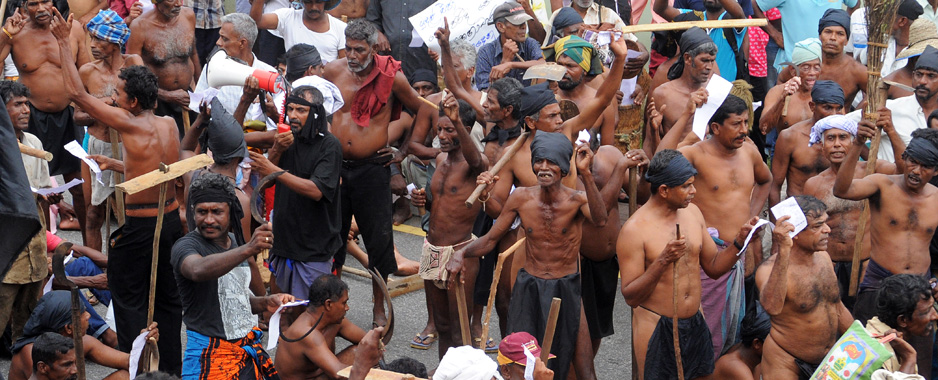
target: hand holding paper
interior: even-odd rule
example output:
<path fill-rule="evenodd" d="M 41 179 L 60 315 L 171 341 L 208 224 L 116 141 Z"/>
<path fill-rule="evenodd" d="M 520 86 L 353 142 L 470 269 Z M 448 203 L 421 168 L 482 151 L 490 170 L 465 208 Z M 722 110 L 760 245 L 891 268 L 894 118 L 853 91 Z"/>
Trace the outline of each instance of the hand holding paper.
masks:
<path fill-rule="evenodd" d="M 288 307 L 307 305 L 309 301 L 307 300 L 289 302 L 281 305 L 271 316 L 268 325 L 270 335 L 268 341 L 267 350 L 272 350 L 277 346 L 280 334 L 280 322 L 283 310 Z"/>
<path fill-rule="evenodd" d="M 778 220 L 785 216 L 789 216 L 788 222 L 794 226 L 794 230 L 789 232 L 789 236 L 793 238 L 793 237 L 806 228 L 807 224 L 806 218 L 803 212 L 794 197 L 790 197 L 770 208 L 777 221 Z"/>
<path fill-rule="evenodd" d="M 102 172 L 97 162 L 89 158 L 88 159 L 88 154 L 80 144 L 73 140 L 73 141 L 65 145 L 64 147 L 68 152 L 85 162 L 89 167 L 93 173 L 95 173 L 96 180 L 101 184 L 104 185 L 101 179 Z"/>
<path fill-rule="evenodd" d="M 731 82 L 729 82 L 718 75 L 712 75 L 706 87 L 708 94 L 707 102 L 702 105 L 696 112 L 693 119 L 693 131 L 701 140 L 705 140 L 708 125 L 710 120 L 720 106 L 728 95 L 733 86 Z"/>

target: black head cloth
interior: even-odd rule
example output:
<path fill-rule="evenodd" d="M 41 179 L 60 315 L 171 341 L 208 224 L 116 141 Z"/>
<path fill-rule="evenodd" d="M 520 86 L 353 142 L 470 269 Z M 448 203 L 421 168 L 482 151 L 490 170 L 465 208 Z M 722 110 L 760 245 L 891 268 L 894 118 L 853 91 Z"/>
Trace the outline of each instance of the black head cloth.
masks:
<path fill-rule="evenodd" d="M 938 72 L 938 49 L 931 46 L 927 46 L 923 52 L 919 57 L 916 63 L 915 69 L 927 69 L 933 71 Z"/>
<path fill-rule="evenodd" d="M 522 99 L 521 110 L 521 118 L 534 115 L 540 112 L 541 109 L 551 104 L 557 103 L 556 97 L 552 90 L 548 86 L 548 82 L 523 88 L 521 92 Z"/>
<path fill-rule="evenodd" d="M 679 44 L 680 48 L 680 54 L 682 55 L 698 47 L 708 43 L 713 43 L 713 40 L 709 36 L 706 31 L 698 27 L 691 27 L 681 35 Z M 684 67 L 684 61 L 682 57 L 678 57 L 676 61 L 668 71 L 668 79 L 673 80 L 678 78 L 682 75 Z"/>
<path fill-rule="evenodd" d="M 824 28 L 832 26 L 838 26 L 843 27 L 846 33 L 850 34 L 850 15 L 845 11 L 841 9 L 828 9 L 819 21 L 818 28 L 818 35 L 822 32 Z"/>
<path fill-rule="evenodd" d="M 675 187 L 684 184 L 690 178 L 697 175 L 697 171 L 691 163 L 681 154 L 674 157 L 663 170 L 654 171 L 648 170 L 645 175 L 646 181 L 656 188 L 661 185 L 671 187 Z"/>
<path fill-rule="evenodd" d="M 816 104 L 837 104 L 842 106 L 844 105 L 845 97 L 843 90 L 838 83 L 830 80 L 817 80 L 814 85 L 811 92 L 812 101 Z"/>
<path fill-rule="evenodd" d="M 438 86 L 438 79 L 437 75 L 433 72 L 427 69 L 417 69 L 412 74 L 409 82 L 411 86 L 418 82 L 428 82 L 434 85 L 434 86 Z"/>
<path fill-rule="evenodd" d="M 13 347 L 13 353 L 17 353 L 21 349 L 28 344 L 32 343 L 42 334 L 48 332 L 58 333 L 65 326 L 71 324 L 71 291 L 57 290 L 45 294 L 41 297 L 26 323 L 24 327 L 23 334 L 17 340 Z M 83 313 L 85 309 L 84 303 L 80 303 L 80 309 Z"/>
<path fill-rule="evenodd" d="M 926 139 L 919 137 L 914 137 L 906 147 L 905 152 L 908 156 L 924 166 L 934 167 L 938 167 L 938 146 L 936 146 Z"/>
<path fill-rule="evenodd" d="M 570 162 L 573 152 L 573 146 L 570 140 L 562 133 L 544 132 L 537 132 L 531 146 L 532 165 L 540 160 L 545 159 L 559 166 L 561 170 L 562 175 L 566 176 L 570 168 Z"/>
<path fill-rule="evenodd" d="M 312 45 L 303 44 L 304 53 L 293 56 L 289 56 L 286 61 L 287 69 L 286 75 L 288 80 L 292 82 L 292 81 L 303 77 L 307 70 L 311 66 L 319 66 L 323 64 L 322 61 L 321 56 L 316 47 Z"/>
<path fill-rule="evenodd" d="M 203 147 L 207 147 L 212 153 L 214 161 L 219 164 L 226 164 L 233 159 L 241 159 L 245 157 L 247 153 L 243 130 L 239 124 L 220 102 L 218 98 L 214 98 L 211 103 L 212 111 L 212 117 L 207 128 L 200 137 L 200 143 Z"/>
<path fill-rule="evenodd" d="M 553 20 L 551 34 L 559 38 L 561 30 L 569 26 L 584 23 L 583 18 L 571 7 L 562 7 L 555 16 Z"/>
<path fill-rule="evenodd" d="M 323 135 L 328 133 L 328 123 L 326 119 L 326 114 L 324 106 L 321 103 L 315 104 L 300 96 L 291 95 L 287 97 L 285 104 L 293 104 L 310 107 L 310 110 L 305 125 L 299 132 L 294 131 L 295 137 L 308 141 L 312 141 L 317 135 Z M 317 88 L 310 86 L 303 86 L 294 89 L 294 94 L 305 87 L 309 87 L 311 92 L 320 93 L 319 98 L 323 97 Z"/>
<path fill-rule="evenodd" d="M 235 192 L 234 184 L 227 179 L 222 177 L 223 181 L 217 181 L 228 185 L 223 188 L 214 187 L 190 188 L 187 201 L 191 207 L 190 212 L 194 212 L 195 206 L 201 203 L 225 203 L 229 205 L 229 228 L 235 236 L 235 239 L 239 246 L 245 244 L 244 235 L 241 226 L 241 220 L 244 216 L 244 212 Z M 206 171 L 202 173 L 200 178 L 210 176 L 215 176 L 224 177 L 220 174 L 214 173 Z"/>

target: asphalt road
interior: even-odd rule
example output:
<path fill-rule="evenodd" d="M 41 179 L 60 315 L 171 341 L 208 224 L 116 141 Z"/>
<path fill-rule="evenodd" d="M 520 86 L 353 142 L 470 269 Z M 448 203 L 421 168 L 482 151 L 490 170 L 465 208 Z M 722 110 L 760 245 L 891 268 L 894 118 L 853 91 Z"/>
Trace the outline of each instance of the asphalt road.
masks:
<path fill-rule="evenodd" d="M 414 335 L 422 331 L 426 323 L 426 302 L 422 291 L 416 291 L 393 298 L 395 313 L 395 330 L 393 338 L 388 346 L 385 357 L 388 361 L 403 357 L 411 357 L 425 364 L 430 370 L 438 365 L 437 344 L 433 344 L 429 350 L 419 350 L 411 348 L 409 344 Z M 628 379 L 631 375 L 630 324 L 631 311 L 622 298 L 617 298 L 614 317 L 616 334 L 603 340 L 595 361 L 596 371 L 599 379 Z M 350 287 L 350 309 L 346 317 L 357 325 L 367 329 L 371 324 L 372 302 L 370 280 L 362 277 L 345 273 L 343 277 Z M 415 229 L 411 228 L 407 233 L 397 228 L 394 233 L 395 244 L 403 255 L 414 260 L 419 260 L 423 237 L 410 233 Z M 86 370 L 88 379 L 100 379 L 110 374 L 112 370 L 89 362 Z M 73 231 L 59 231 L 57 235 L 69 241 L 80 241 L 80 233 Z M 0 358 L 0 374 L 6 377 L 9 372 L 10 358 Z M 493 313 L 492 329 L 490 335 L 494 339 L 499 340 L 497 314 Z M 94 308 L 103 316 L 106 312 L 106 307 L 99 305 Z M 413 218 L 406 223 L 411 226 L 417 226 L 417 218 Z M 361 268 L 356 260 L 350 259 L 351 265 Z M 346 347 L 344 343 L 339 343 L 339 349 Z M 184 331 L 181 332 L 183 343 L 185 343 Z M 276 356 L 276 349 L 270 355 Z M 496 355 L 491 354 L 493 361 Z"/>

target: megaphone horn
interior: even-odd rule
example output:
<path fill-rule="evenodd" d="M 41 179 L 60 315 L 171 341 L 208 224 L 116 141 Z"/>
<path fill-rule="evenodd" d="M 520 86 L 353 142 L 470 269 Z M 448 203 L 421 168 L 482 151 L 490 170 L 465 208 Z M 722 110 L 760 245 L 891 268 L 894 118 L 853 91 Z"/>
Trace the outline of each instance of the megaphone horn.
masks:
<path fill-rule="evenodd" d="M 206 78 L 210 87 L 219 88 L 222 86 L 243 86 L 247 78 L 252 76 L 258 79 L 259 87 L 273 94 L 284 90 L 282 79 L 277 72 L 271 72 L 253 68 L 229 58 L 223 50 L 219 50 L 210 60 L 206 67 Z"/>

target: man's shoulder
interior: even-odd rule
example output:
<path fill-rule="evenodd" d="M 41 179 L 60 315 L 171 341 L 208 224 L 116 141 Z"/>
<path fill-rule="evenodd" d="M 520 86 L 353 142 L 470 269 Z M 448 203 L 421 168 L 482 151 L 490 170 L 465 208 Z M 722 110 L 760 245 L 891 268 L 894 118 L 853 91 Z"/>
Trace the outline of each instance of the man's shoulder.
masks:
<path fill-rule="evenodd" d="M 23 136 L 22 143 L 25 145 L 33 148 L 42 149 L 43 145 L 41 141 L 38 137 L 33 134 L 24 131 Z"/>

